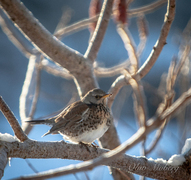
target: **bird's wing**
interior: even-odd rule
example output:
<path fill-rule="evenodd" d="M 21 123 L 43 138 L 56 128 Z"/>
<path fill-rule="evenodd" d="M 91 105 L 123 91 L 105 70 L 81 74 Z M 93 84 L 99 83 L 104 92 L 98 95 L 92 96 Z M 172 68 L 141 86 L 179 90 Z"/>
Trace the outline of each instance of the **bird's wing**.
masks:
<path fill-rule="evenodd" d="M 50 133 L 61 130 L 63 128 L 69 128 L 73 126 L 75 124 L 87 118 L 89 113 L 88 114 L 89 107 L 88 105 L 80 101 L 76 101 L 78 102 L 73 103 L 64 109 L 60 114 L 55 120 L 55 122 L 54 126 L 50 129 Z"/>

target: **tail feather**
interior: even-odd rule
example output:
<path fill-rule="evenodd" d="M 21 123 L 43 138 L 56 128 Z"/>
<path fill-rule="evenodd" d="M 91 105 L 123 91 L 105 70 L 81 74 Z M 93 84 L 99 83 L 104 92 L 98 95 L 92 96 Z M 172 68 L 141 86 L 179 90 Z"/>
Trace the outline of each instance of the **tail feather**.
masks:
<path fill-rule="evenodd" d="M 45 124 L 51 126 L 53 126 L 54 122 L 55 124 L 54 119 L 47 119 L 43 120 L 36 120 L 24 121 L 31 124 L 32 125 L 41 124 Z"/>
<path fill-rule="evenodd" d="M 55 120 L 54 122 L 55 118 L 51 118 L 51 119 L 40 120 L 36 120 L 24 121 L 31 124 L 32 125 L 41 124 L 45 124 L 51 126 L 51 127 L 55 124 Z M 56 134 L 59 132 L 55 131 L 57 132 L 51 131 L 52 127 L 51 129 L 49 131 L 42 136 L 43 137 L 49 134 Z"/>

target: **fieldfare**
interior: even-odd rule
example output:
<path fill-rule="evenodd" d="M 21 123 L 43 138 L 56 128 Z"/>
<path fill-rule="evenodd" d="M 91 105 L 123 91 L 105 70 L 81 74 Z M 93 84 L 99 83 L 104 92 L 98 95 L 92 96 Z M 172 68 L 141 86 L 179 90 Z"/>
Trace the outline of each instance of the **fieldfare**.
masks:
<path fill-rule="evenodd" d="M 111 94 L 106 94 L 102 89 L 95 89 L 91 90 L 79 101 L 74 102 L 65 108 L 61 113 L 54 117 L 48 119 L 42 120 L 36 120 L 26 121 L 32 124 L 45 124 L 51 126 L 51 129 L 46 133 L 43 136 L 50 134 L 56 134 L 60 133 L 64 139 L 75 143 L 90 144 L 99 138 L 103 136 L 103 134 L 107 131 L 110 126 L 111 122 L 111 116 L 110 111 L 106 104 L 106 98 L 111 96 Z"/>

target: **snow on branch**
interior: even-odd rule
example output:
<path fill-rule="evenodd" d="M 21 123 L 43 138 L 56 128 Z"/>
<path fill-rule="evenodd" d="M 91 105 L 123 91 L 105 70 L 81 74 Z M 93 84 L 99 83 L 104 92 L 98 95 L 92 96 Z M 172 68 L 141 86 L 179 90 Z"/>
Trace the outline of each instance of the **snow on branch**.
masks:
<path fill-rule="evenodd" d="M 174 155 L 167 161 L 162 159 L 158 159 L 154 160 L 151 158 L 148 159 L 143 156 L 139 157 L 135 157 L 127 155 L 121 155 L 122 152 L 125 152 L 126 149 L 131 147 L 135 143 L 139 142 L 134 140 L 138 139 L 147 131 L 140 129 L 132 138 L 133 141 L 128 140 L 125 146 L 124 144 L 113 150 L 108 152 L 108 150 L 92 147 L 90 147 L 91 154 L 85 147 L 79 147 L 80 145 L 65 143 L 63 141 L 59 142 L 39 142 L 30 140 L 23 143 L 17 142 L 9 143 L 11 142 L 0 142 L 0 144 L 5 146 L 12 150 L 8 152 L 8 157 L 31 158 L 52 158 L 73 159 L 87 161 L 76 165 L 72 165 L 54 170 L 46 172 L 39 173 L 36 175 L 30 175 L 25 177 L 17 178 L 15 179 L 38 179 L 54 177 L 71 173 L 87 170 L 101 164 L 117 168 L 123 171 L 127 171 L 141 175 L 153 178 L 160 179 L 188 179 L 189 173 L 180 165 L 185 162 L 184 157 L 181 155 Z M 189 151 L 183 156 L 189 156 L 191 152 Z M 176 164 L 178 160 L 179 164 Z"/>

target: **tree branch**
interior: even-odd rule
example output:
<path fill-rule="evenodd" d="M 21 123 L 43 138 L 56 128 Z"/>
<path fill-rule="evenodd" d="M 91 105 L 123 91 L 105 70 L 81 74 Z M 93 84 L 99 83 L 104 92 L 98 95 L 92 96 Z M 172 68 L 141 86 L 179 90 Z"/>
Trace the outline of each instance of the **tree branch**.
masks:
<path fill-rule="evenodd" d="M 100 14 L 98 20 L 97 24 L 91 39 L 89 43 L 89 45 L 84 55 L 84 57 L 88 59 L 92 62 L 96 59 L 97 55 L 97 54 L 99 50 L 105 34 L 112 11 L 113 0 L 104 0 Z"/>
<path fill-rule="evenodd" d="M 33 49 L 32 50 L 32 45 L 31 48 L 27 42 L 27 40 L 23 37 L 21 37 L 21 36 L 16 29 L 13 24 L 12 25 L 8 18 L 4 13 L 2 9 L 0 9 L 0 24 L 3 31 L 14 45 L 27 57 L 30 57 L 30 55 L 35 53 Z"/>
<path fill-rule="evenodd" d="M 21 32 L 26 35 L 26 37 L 32 41 L 34 46 L 41 51 L 47 56 L 54 61 L 58 63 L 63 67 L 70 71 L 70 73 L 75 77 L 73 77 L 79 91 L 79 95 L 81 96 L 85 95 L 86 92 L 95 87 L 97 87 L 97 83 L 95 82 L 93 73 L 90 65 L 83 56 L 78 52 L 72 49 L 65 45 L 48 32 L 42 25 L 39 21 L 34 18 L 32 14 L 28 10 L 19 0 L 0 0 L 0 5 L 8 15 L 13 22 L 14 22 Z M 86 77 L 86 81 L 84 81 L 84 77 Z"/>
<path fill-rule="evenodd" d="M 95 166 L 94 167 L 101 164 L 108 165 L 115 168 L 120 168 L 120 170 L 127 171 L 141 175 L 146 176 L 153 178 L 167 179 L 172 178 L 182 177 L 186 179 L 189 175 L 186 169 L 179 166 L 176 172 L 172 172 L 166 171 L 166 169 L 170 169 L 175 168 L 165 163 L 160 163 L 147 160 L 145 157 L 137 158 L 125 155 L 119 156 L 133 146 L 143 140 L 146 135 L 152 131 L 160 126 L 164 121 L 167 118 L 171 115 L 190 100 L 191 96 L 191 88 L 186 92 L 168 108 L 159 116 L 148 121 L 146 127 L 142 127 L 129 139 L 124 143 L 113 150 L 105 154 L 101 155 L 101 154 L 107 150 L 99 149 L 95 149 L 94 147 L 90 147 L 91 154 L 84 146 L 83 150 L 79 147 L 80 145 L 66 143 L 62 141 L 63 142 L 39 142 L 28 140 L 23 143 L 16 141 L 11 143 L 9 142 L 0 141 L 0 145 L 5 146 L 8 150 L 8 157 L 33 158 L 57 158 L 85 160 L 92 159 L 100 155 L 101 157 L 97 159 L 93 160 Z M 133 164 L 138 164 L 143 168 L 132 168 Z M 154 170 L 153 167 L 158 167 L 157 171 Z M 86 168 L 90 167 L 85 164 Z M 165 171 L 163 169 L 165 168 Z"/>
<path fill-rule="evenodd" d="M 169 0 L 168 2 L 167 11 L 162 29 L 161 30 L 160 36 L 155 45 L 149 56 L 143 65 L 139 68 L 138 72 L 134 75 L 132 75 L 132 77 L 139 80 L 145 76 L 150 70 L 153 66 L 156 61 L 162 50 L 162 49 L 166 43 L 166 39 L 168 34 L 173 20 L 175 15 L 175 0 Z M 108 103 L 111 108 L 112 104 L 113 100 L 119 91 L 124 85 L 128 85 L 128 82 L 126 82 L 125 77 L 126 76 L 121 75 L 115 80 L 111 86 L 110 92 L 115 91 L 115 92 L 112 97 L 112 98 L 109 99 Z M 116 89 L 115 87 L 116 85 Z"/>
<path fill-rule="evenodd" d="M 25 80 L 23 85 L 21 95 L 20 94 L 19 108 L 22 125 L 22 128 L 26 134 L 29 134 L 33 126 L 32 126 L 28 123 L 24 122 L 27 120 L 33 119 L 33 117 L 36 107 L 38 97 L 39 93 L 40 83 L 40 70 L 41 54 L 39 53 L 35 55 L 31 55 L 29 59 L 28 68 L 26 74 Z"/>
<path fill-rule="evenodd" d="M 4 168 L 6 167 L 7 161 L 8 160 L 7 157 L 7 151 L 5 147 L 6 146 L 1 146 L 0 144 L 0 179 L 3 177 L 4 173 Z"/>
<path fill-rule="evenodd" d="M 139 16 L 141 14 L 145 14 L 153 12 L 155 10 L 157 9 L 155 8 L 158 8 L 163 5 L 168 1 L 166 0 L 159 0 L 157 1 L 156 1 L 148 5 L 138 8 L 130 10 L 128 10 L 128 17 L 132 17 Z"/>
<path fill-rule="evenodd" d="M 134 157 L 127 155 L 122 155 L 114 159 L 115 155 L 117 155 L 119 149 L 124 149 L 124 146 L 120 146 L 115 150 L 107 152 L 107 150 L 91 147 L 90 148 L 91 154 L 84 146 L 83 151 L 80 147 L 80 145 L 70 144 L 62 142 L 39 142 L 30 140 L 23 143 L 17 142 L 4 142 L 0 141 L 0 145 L 5 145 L 8 149 L 8 157 L 31 158 L 58 158 L 67 159 L 89 160 L 78 165 L 73 165 L 66 168 L 62 168 L 57 171 L 57 175 L 61 175 L 67 174 L 72 172 L 70 171 L 77 172 L 83 170 L 87 170 L 91 167 L 95 167 L 95 166 L 100 164 L 110 166 L 114 168 L 118 168 L 123 171 L 128 171 L 134 173 L 152 178 L 161 179 L 188 179 L 189 175 L 186 169 L 181 166 L 175 167 L 177 166 L 172 166 L 167 163 L 160 163 L 156 161 L 147 159 L 144 157 Z M 40 173 L 37 175 L 30 176 L 31 179 L 37 177 L 37 179 L 51 177 L 51 173 L 49 171 L 48 174 Z M 141 137 L 141 134 L 145 132 L 141 130 L 142 133 L 138 132 L 139 136 L 133 136 L 133 143 L 136 138 Z M 24 178 L 23 176 L 21 179 L 29 179 L 29 175 Z M 129 144 L 129 149 L 132 144 L 128 140 Z M 90 161 L 89 159 L 94 159 Z"/>
<path fill-rule="evenodd" d="M 60 38 L 60 36 L 67 36 L 71 34 L 87 28 L 88 28 L 89 24 L 98 20 L 99 15 L 96 16 L 91 18 L 85 19 L 75 23 L 63 28 L 58 30 L 55 34 L 55 38 L 56 37 Z M 132 9 L 128 9 L 127 14 L 127 15 L 129 18 L 137 16 L 140 16 L 140 14 L 145 14 L 153 12 L 155 10 L 166 3 L 168 1 L 166 0 L 158 0 L 148 5 L 138 8 Z"/>
<path fill-rule="evenodd" d="M 158 58 L 163 48 L 166 43 L 166 39 L 170 30 L 171 25 L 174 19 L 175 13 L 175 0 L 168 0 L 167 11 L 167 13 L 166 13 L 163 26 L 161 30 L 160 36 L 153 48 L 149 56 L 145 62 L 138 71 L 137 73 L 140 77 L 141 78 L 145 76 L 150 70 L 153 66 Z"/>
<path fill-rule="evenodd" d="M 42 68 L 49 73 L 55 76 L 58 76 L 63 78 L 69 80 L 73 79 L 72 75 L 70 74 L 68 70 L 62 67 L 57 64 L 54 64 L 47 60 L 48 59 L 43 59 L 42 62 Z"/>
<path fill-rule="evenodd" d="M 8 106 L 4 101 L 2 97 L 0 95 L 0 109 L 8 121 L 12 128 L 14 132 L 14 133 L 18 139 L 22 142 L 23 142 L 28 139 L 28 138 L 21 128 L 18 122 L 13 113 Z"/>

